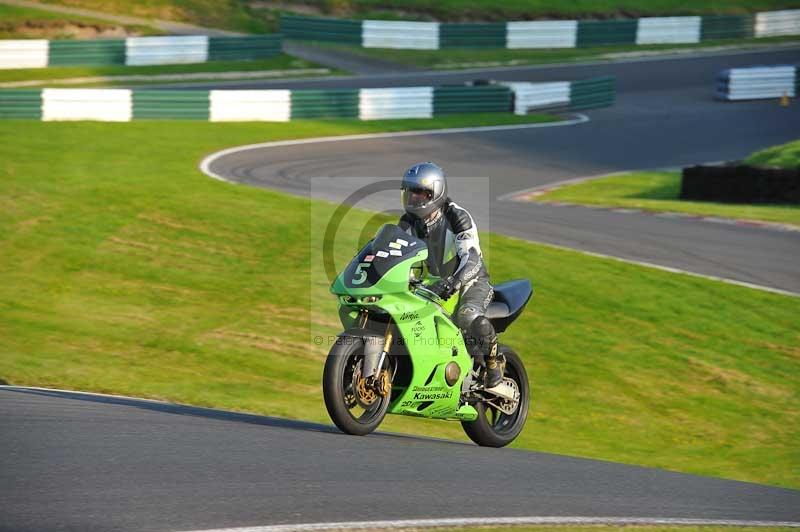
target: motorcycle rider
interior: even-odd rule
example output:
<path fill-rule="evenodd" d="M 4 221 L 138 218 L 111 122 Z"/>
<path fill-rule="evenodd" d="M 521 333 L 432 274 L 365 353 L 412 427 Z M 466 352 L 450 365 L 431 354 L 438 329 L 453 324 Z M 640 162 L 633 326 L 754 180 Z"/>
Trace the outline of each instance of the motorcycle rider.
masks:
<path fill-rule="evenodd" d="M 493 296 L 493 290 L 482 257 L 477 228 L 471 215 L 448 197 L 446 179 L 443 169 L 431 162 L 422 162 L 410 167 L 405 173 L 401 184 L 404 212 L 398 225 L 408 233 L 426 241 L 429 253 L 427 263 L 430 273 L 441 278 L 430 289 L 446 300 L 460 291 L 459 303 L 453 317 L 455 324 L 465 332 L 468 343 L 477 346 L 485 357 L 486 365 L 485 388 L 493 388 L 502 382 L 504 367 L 502 356 L 497 354 L 497 337 L 494 328 L 484 314 Z"/>

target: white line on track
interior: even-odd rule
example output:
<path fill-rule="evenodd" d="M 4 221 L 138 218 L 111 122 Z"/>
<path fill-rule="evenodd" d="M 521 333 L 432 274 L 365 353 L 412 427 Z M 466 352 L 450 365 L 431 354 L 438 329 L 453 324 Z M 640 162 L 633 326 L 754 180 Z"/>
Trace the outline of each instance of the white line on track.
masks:
<path fill-rule="evenodd" d="M 589 117 L 580 113 L 575 113 L 572 119 L 555 122 L 490 126 L 421 130 L 336 136 L 268 142 L 235 147 L 223 150 L 210 154 L 200 162 L 199 169 L 208 176 L 218 180 L 234 184 L 240 184 L 214 172 L 210 168 L 214 161 L 224 156 L 249 150 L 291 146 L 309 144 L 390 138 L 418 136 L 500 131 L 559 127 L 570 126 L 585 123 L 590 121 Z"/>
<path fill-rule="evenodd" d="M 235 147 L 219 151 L 206 156 L 199 164 L 199 169 L 208 176 L 221 181 L 237 185 L 241 183 L 229 179 L 211 170 L 212 163 L 221 157 L 250 150 L 321 143 L 417 136 L 527 129 L 554 127 L 576 125 L 590 121 L 588 116 L 576 112 L 574 119 L 549 123 L 528 124 L 425 130 L 323 137 L 268 142 Z M 792 297 L 800 297 L 799 293 L 737 280 L 713 276 L 637 260 L 607 255 L 530 239 L 516 239 L 563 250 L 571 251 L 594 257 L 609 259 L 674 273 L 706 279 Z M 506 200 L 525 191 L 517 191 L 499 198 L 499 200 Z M 580 178 L 560 182 L 561 184 L 599 177 L 591 175 L 589 178 Z M 554 186 L 555 183 L 527 189 L 526 191 Z M 620 172 L 605 175 L 614 175 Z"/>
<path fill-rule="evenodd" d="M 612 260 L 659 270 L 677 274 L 700 278 L 753 289 L 791 297 L 800 297 L 800 293 L 793 292 L 785 290 L 732 279 L 719 277 L 661 265 L 638 260 L 625 258 L 563 246 L 546 242 L 536 241 L 515 237 L 508 235 L 503 235 L 507 238 L 512 238 L 524 242 L 532 243 L 560 250 L 574 252 L 593 257 Z"/>
<path fill-rule="evenodd" d="M 498 201 L 524 201 L 522 198 L 535 192 L 546 191 L 553 189 L 560 188 L 569 185 L 577 184 L 592 180 L 626 174 L 638 170 L 624 170 L 608 173 L 572 178 L 518 190 L 502 195 L 497 198 Z"/>
<path fill-rule="evenodd" d="M 476 518 L 455 518 L 344 522 L 293 524 L 199 530 L 190 532 L 302 532 L 332 530 L 372 530 L 377 529 L 455 527 L 478 526 L 541 525 L 608 525 L 615 526 L 638 525 L 695 526 L 768 527 L 785 527 L 800 528 L 800 522 L 759 521 L 712 519 L 672 518 L 599 517 L 537 517 Z"/>

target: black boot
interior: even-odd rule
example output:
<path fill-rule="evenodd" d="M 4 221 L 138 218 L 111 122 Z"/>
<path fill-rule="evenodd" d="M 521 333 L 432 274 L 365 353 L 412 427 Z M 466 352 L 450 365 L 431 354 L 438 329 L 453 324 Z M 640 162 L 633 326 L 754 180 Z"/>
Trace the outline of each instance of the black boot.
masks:
<path fill-rule="evenodd" d="M 486 370 L 484 388 L 492 388 L 500 384 L 503 380 L 505 365 L 505 361 L 502 356 L 497 354 L 497 345 L 496 343 L 492 346 L 490 354 L 486 356 Z"/>

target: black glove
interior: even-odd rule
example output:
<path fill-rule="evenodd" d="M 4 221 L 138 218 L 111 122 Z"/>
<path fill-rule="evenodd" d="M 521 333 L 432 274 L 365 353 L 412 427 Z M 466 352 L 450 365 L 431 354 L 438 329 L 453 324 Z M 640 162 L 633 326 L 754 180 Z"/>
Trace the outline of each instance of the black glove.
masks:
<path fill-rule="evenodd" d="M 448 277 L 439 280 L 430 287 L 430 290 L 438 295 L 441 299 L 446 300 L 453 296 L 457 290 L 457 288 L 452 277 Z"/>

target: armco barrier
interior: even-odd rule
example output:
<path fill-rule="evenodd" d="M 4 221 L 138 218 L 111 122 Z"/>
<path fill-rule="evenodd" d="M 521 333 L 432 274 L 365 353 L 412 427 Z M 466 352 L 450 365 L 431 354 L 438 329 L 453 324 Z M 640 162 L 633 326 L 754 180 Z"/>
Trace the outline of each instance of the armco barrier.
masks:
<path fill-rule="evenodd" d="M 614 100 L 614 78 L 596 78 L 574 82 L 516 83 L 422 87 L 304 90 L 232 90 L 84 89 L 0 90 L 0 118 L 24 118 L 48 120 L 79 120 L 124 121 L 146 119 L 186 119 L 220 121 L 286 121 L 305 118 L 348 118 L 365 120 L 411 118 L 426 118 L 455 113 L 488 112 L 513 112 L 524 114 L 532 110 L 558 110 L 594 108 L 612 105 Z"/>
<path fill-rule="evenodd" d="M 755 18 L 755 37 L 766 37 L 792 35 L 797 35 L 800 31 L 800 10 L 786 10 L 780 11 L 758 13 Z"/>
<path fill-rule="evenodd" d="M 510 49 L 543 48 L 573 48 L 577 46 L 577 35 L 578 21 L 522 21 L 520 22 L 507 22 L 506 27 L 506 39 L 505 46 Z M 502 43 L 499 47 L 503 47 Z"/>
<path fill-rule="evenodd" d="M 291 91 L 290 113 L 291 119 L 304 118 L 357 118 L 359 114 L 359 89 L 331 89 L 329 90 L 305 90 Z"/>
<path fill-rule="evenodd" d="M 373 20 L 364 20 L 362 24 L 362 47 L 379 48 L 434 49 L 439 49 L 439 23 L 425 22 L 414 22 Z"/>
<path fill-rule="evenodd" d="M 731 69 L 721 72 L 717 79 L 717 88 L 716 95 L 719 99 L 728 100 L 744 100 L 787 97 L 795 97 L 799 94 L 800 77 L 796 66 L 789 65 L 787 66 L 769 66 Z"/>
<path fill-rule="evenodd" d="M 291 117 L 291 90 L 211 90 L 209 96 L 210 103 L 209 112 L 209 121 L 289 121 Z"/>
<path fill-rule="evenodd" d="M 183 119 L 208 120 L 210 116 L 210 91 L 137 89 L 132 91 L 132 119 Z"/>
<path fill-rule="evenodd" d="M 506 40 L 506 28 L 504 23 L 465 23 L 463 24 L 453 23 L 451 24 L 441 24 L 439 28 L 439 44 L 441 48 L 493 48 L 504 47 Z"/>
<path fill-rule="evenodd" d="M 31 89 L 12 89 L 10 90 L 0 90 L 0 119 L 41 119 L 42 115 L 42 91 Z"/>
<path fill-rule="evenodd" d="M 433 107 L 435 115 L 459 113 L 480 112 L 512 112 L 512 94 L 510 88 L 503 86 L 443 86 L 434 88 L 433 97 Z"/>
<path fill-rule="evenodd" d="M 434 114 L 434 87 L 403 87 L 401 88 L 376 88 L 360 89 L 359 100 L 359 118 L 363 120 L 401 118 L 431 118 Z"/>
<path fill-rule="evenodd" d="M 701 41 L 725 39 L 741 39 L 754 37 L 755 25 L 755 17 L 751 15 L 737 16 L 723 15 L 717 16 L 706 16 L 702 17 L 701 32 Z"/>
<path fill-rule="evenodd" d="M 234 60 L 254 60 L 277 55 L 281 53 L 282 49 L 282 42 L 280 36 L 270 35 L 256 35 L 258 36 L 235 37 L 211 37 L 209 41 L 208 61 Z"/>
<path fill-rule="evenodd" d="M 280 21 L 281 31 L 286 37 L 301 40 L 306 40 L 336 42 L 343 44 L 349 44 L 362 45 L 362 22 L 358 21 L 313 17 L 304 17 L 281 15 Z"/>
<path fill-rule="evenodd" d="M 317 17 L 281 16 L 281 32 L 289 39 L 338 42 L 370 47 L 417 49 L 466 48 L 488 47 L 520 49 L 529 48 L 568 48 L 611 45 L 686 44 L 709 40 L 800 35 L 800 10 L 784 10 L 750 15 L 647 17 L 637 19 L 513 21 L 502 23 L 450 23 L 366 20 L 345 20 Z"/>
<path fill-rule="evenodd" d="M 0 69 L 19 68 L 40 68 L 50 66 L 92 65 L 152 65 L 192 63 L 221 60 L 250 60 L 271 57 L 281 53 L 282 39 L 279 34 L 241 37 L 174 36 L 162 37 L 133 37 L 122 40 L 0 40 Z"/>
<path fill-rule="evenodd" d="M 37 68 L 46 67 L 48 63 L 48 41 L 37 39 L 35 40 L 10 40 L 0 41 L 0 69 L 13 68 Z"/>
<path fill-rule="evenodd" d="M 97 65 L 126 64 L 126 45 L 125 40 L 90 40 L 60 41 L 49 41 L 48 59 L 45 66 Z"/>
<path fill-rule="evenodd" d="M 581 110 L 611 106 L 614 102 L 616 96 L 615 77 L 601 77 L 584 80 L 569 82 L 512 82 L 503 84 L 510 88 L 514 95 L 514 113 L 522 115 L 534 110 Z"/>
<path fill-rule="evenodd" d="M 592 79 L 576 81 L 571 83 L 571 88 L 570 109 L 576 110 L 580 110 L 604 107 L 612 105 L 616 97 L 616 87 L 615 78 L 611 77 L 601 77 Z"/>
<path fill-rule="evenodd" d="M 631 45 L 636 43 L 638 22 L 634 19 L 627 20 L 594 21 L 579 21 L 577 32 L 577 36 L 576 47 L 587 47 L 609 45 Z"/>

